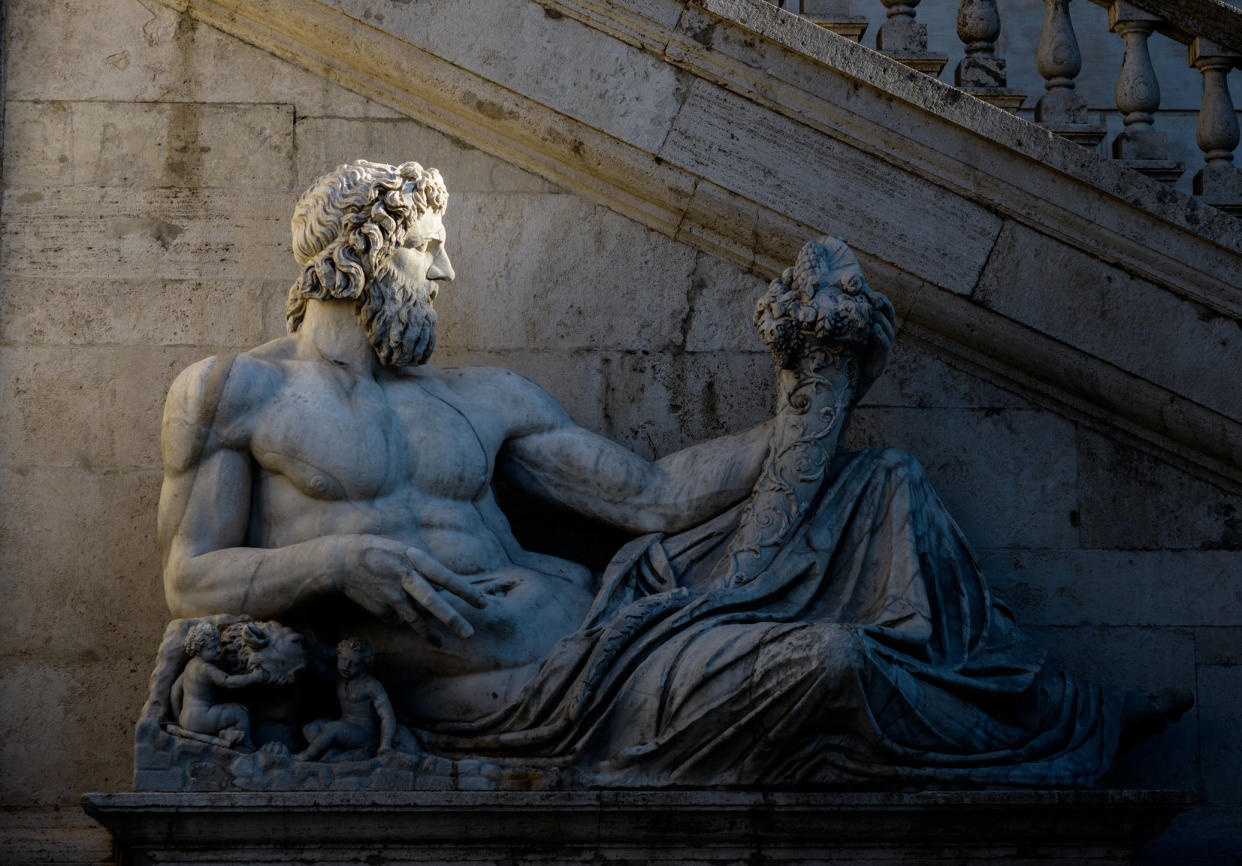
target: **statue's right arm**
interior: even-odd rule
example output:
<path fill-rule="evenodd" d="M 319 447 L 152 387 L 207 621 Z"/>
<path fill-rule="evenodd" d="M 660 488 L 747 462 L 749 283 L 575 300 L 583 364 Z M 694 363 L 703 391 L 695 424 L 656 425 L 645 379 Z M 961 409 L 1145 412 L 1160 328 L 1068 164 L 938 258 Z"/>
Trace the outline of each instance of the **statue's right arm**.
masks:
<path fill-rule="evenodd" d="M 358 534 L 327 535 L 279 548 L 247 547 L 253 464 L 248 448 L 248 429 L 255 407 L 247 402 L 262 399 L 263 389 L 252 379 L 249 359 L 210 358 L 186 369 L 172 384 L 165 408 L 161 440 L 165 475 L 160 498 L 158 528 L 167 605 L 176 617 L 231 613 L 273 618 L 307 600 L 332 594 L 343 594 L 376 616 L 423 629 L 418 607 L 466 637 L 473 629 L 435 590 L 434 584 L 453 592 L 478 607 L 484 603 L 476 590 L 429 555 L 386 537 Z"/>
<path fill-rule="evenodd" d="M 165 475 L 159 504 L 158 523 L 166 600 L 173 614 L 182 617 L 229 613 L 276 616 L 299 602 L 331 591 L 333 584 L 326 539 L 274 550 L 247 547 L 253 460 L 244 448 L 246 407 L 235 399 L 239 383 L 229 379 L 246 375 L 237 359 L 213 357 L 189 367 L 175 379 L 166 401 L 161 440 Z"/>

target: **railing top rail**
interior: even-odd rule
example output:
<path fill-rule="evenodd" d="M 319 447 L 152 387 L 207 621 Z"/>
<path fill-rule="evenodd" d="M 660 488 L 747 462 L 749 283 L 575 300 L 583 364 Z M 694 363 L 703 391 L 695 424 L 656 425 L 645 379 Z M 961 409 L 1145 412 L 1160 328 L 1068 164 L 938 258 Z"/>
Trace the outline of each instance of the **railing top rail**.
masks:
<path fill-rule="evenodd" d="M 1198 37 L 1209 39 L 1221 46 L 1242 55 L 1242 9 L 1221 0 L 1125 0 L 1131 5 L 1161 18 L 1163 22 L 1156 27 L 1157 31 L 1184 44 L 1188 44 Z M 1113 5 L 1114 0 L 1090 0 L 1097 5 L 1107 8 Z"/>

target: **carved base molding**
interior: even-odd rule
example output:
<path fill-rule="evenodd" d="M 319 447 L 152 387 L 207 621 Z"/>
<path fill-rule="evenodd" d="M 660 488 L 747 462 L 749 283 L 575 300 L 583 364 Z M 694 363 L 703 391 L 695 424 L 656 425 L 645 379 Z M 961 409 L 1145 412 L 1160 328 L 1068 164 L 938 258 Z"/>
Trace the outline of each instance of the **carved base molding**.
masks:
<path fill-rule="evenodd" d="M 1175 791 L 1090 790 L 928 791 L 912 793 L 846 793 L 612 790 L 546 793 L 371 793 L 87 794 L 83 808 L 113 832 L 120 864 L 263 863 L 497 863 L 528 859 L 547 864 L 602 862 L 670 862 L 699 864 L 771 860 L 801 864 L 834 862 L 901 863 L 1131 863 L 1139 848 L 1195 802 L 1191 793 Z"/>

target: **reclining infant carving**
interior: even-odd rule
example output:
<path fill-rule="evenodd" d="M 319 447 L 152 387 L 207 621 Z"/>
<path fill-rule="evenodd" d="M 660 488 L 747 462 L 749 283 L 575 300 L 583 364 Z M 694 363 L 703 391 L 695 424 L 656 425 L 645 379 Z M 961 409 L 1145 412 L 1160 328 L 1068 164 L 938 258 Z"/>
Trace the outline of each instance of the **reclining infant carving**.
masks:
<path fill-rule="evenodd" d="M 758 304 L 754 322 L 777 362 L 777 413 L 767 424 L 650 461 L 580 427 L 536 384 L 504 369 L 433 367 L 436 291 L 454 278 L 442 220 L 448 193 L 437 171 L 359 161 L 326 174 L 302 196 L 292 220 L 294 253 L 303 272 L 288 295 L 288 335 L 235 357 L 211 357 L 185 370 L 170 388 L 163 425 L 164 481 L 158 517 L 166 596 L 173 613 L 137 736 L 136 788 L 447 788 L 704 785 L 849 787 L 886 785 L 1091 784 L 1105 774 L 1121 741 L 1180 714 L 1185 698 L 1125 696 L 1049 669 L 989 589 L 962 536 L 912 457 L 893 450 L 840 453 L 836 444 L 848 411 L 883 368 L 893 334 L 892 305 L 867 284 L 850 249 L 833 237 L 809 243 Z M 634 534 L 602 572 L 520 547 L 492 491 L 499 477 L 530 494 Z M 228 711 L 214 712 L 210 688 L 198 688 L 200 728 L 180 723 L 172 692 L 207 679 L 227 689 Z"/>

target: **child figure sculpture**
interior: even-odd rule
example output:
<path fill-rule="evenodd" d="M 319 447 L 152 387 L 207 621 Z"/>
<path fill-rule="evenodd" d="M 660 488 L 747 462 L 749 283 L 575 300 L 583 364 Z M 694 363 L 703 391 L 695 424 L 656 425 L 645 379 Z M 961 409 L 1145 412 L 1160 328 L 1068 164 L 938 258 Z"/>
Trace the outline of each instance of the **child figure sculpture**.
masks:
<path fill-rule="evenodd" d="M 215 665 L 222 655 L 221 637 L 218 628 L 210 622 L 198 622 L 187 631 L 183 647 L 190 658 L 183 672 L 173 687 L 174 708 L 180 704 L 177 714 L 180 732 L 196 739 L 215 741 L 230 747 L 238 745 L 251 749 L 249 712 L 240 703 L 216 703 L 214 699 L 216 687 L 235 689 L 267 682 L 270 676 L 262 669 L 239 675 L 230 675 Z"/>
<path fill-rule="evenodd" d="M 295 760 L 305 761 L 317 759 L 333 747 L 346 750 L 375 749 L 381 755 L 391 751 L 397 728 L 395 714 L 385 689 L 376 678 L 367 673 L 374 659 L 374 652 L 370 642 L 360 638 L 349 638 L 340 642 L 337 648 L 337 672 L 339 676 L 337 694 L 342 716 L 337 720 L 320 719 L 309 723 L 302 729 L 309 747 L 294 756 Z M 375 721 L 377 716 L 380 721 L 377 733 Z"/>

